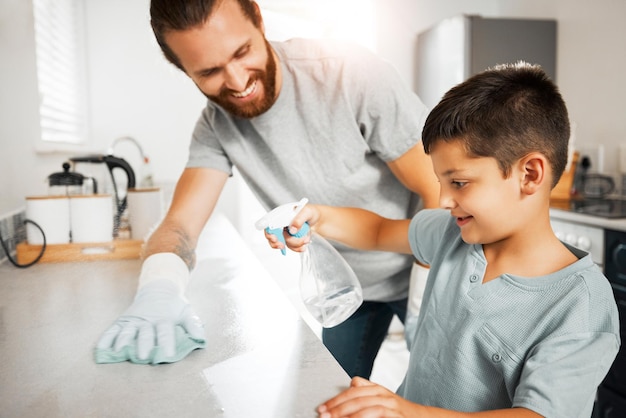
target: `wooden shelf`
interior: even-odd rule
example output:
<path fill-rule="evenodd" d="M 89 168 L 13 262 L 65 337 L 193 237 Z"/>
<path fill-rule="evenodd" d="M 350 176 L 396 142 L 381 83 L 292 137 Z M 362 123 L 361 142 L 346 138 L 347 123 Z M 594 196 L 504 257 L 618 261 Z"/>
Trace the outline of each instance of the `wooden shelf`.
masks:
<path fill-rule="evenodd" d="M 82 261 L 105 260 L 135 259 L 140 257 L 141 248 L 143 244 L 143 240 L 135 240 L 125 239 L 123 240 L 114 240 L 110 242 L 92 243 L 78 243 L 47 245 L 44 253 L 39 262 L 65 262 Z M 23 242 L 16 245 L 17 257 L 17 263 L 24 264 L 31 262 L 41 253 L 42 245 L 31 245 Z"/>

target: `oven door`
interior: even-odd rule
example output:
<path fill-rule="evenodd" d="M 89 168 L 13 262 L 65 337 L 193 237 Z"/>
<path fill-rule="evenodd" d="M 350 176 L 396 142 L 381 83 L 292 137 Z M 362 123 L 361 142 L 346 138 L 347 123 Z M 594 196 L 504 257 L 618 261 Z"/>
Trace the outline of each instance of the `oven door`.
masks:
<path fill-rule="evenodd" d="M 594 406 L 592 418 L 623 418 L 626 410 L 626 399 L 612 392 L 610 389 L 601 386 L 598 390 L 598 398 Z"/>
<path fill-rule="evenodd" d="M 612 283 L 616 283 L 626 287 L 626 232 L 623 232 L 611 230 L 605 230 L 605 254 L 604 271 L 606 276 Z"/>
<path fill-rule="evenodd" d="M 626 406 L 626 350 L 624 346 L 626 339 L 626 287 L 620 286 L 619 284 L 611 283 L 617 304 L 620 321 L 620 337 L 622 342 L 622 346 L 619 351 L 607 375 L 602 383 L 603 386 L 609 389 L 617 395 L 621 396 Z M 619 409 L 624 415 L 621 416 L 626 416 L 626 409 Z"/>
<path fill-rule="evenodd" d="M 626 417 L 626 349 L 624 345 L 626 341 L 626 232 L 610 230 L 605 230 L 604 253 L 604 272 L 612 286 L 619 313 L 620 325 L 620 336 L 622 345 L 612 366 L 598 390 L 593 418 L 601 418 Z"/>

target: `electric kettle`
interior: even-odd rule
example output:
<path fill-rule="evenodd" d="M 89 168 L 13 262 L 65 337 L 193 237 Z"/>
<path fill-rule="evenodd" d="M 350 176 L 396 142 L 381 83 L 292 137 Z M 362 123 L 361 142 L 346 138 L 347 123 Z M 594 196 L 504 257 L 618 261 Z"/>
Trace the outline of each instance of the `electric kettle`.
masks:
<path fill-rule="evenodd" d="M 127 203 L 126 195 L 128 190 L 134 188 L 136 183 L 134 171 L 128 162 L 121 158 L 108 154 L 94 154 L 85 156 L 73 157 L 69 159 L 73 164 L 73 170 L 82 174 L 87 178 L 93 179 L 94 190 L 103 193 L 111 193 L 115 199 L 114 230 L 118 232 L 122 215 L 126 209 Z M 121 181 L 118 173 L 122 174 Z"/>

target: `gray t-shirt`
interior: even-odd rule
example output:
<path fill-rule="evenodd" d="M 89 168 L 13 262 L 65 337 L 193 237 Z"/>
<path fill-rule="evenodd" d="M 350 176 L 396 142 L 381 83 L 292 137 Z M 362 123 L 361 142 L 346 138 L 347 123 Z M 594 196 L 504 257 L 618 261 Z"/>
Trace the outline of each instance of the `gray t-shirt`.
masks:
<path fill-rule="evenodd" d="M 306 197 L 313 203 L 366 208 L 387 217 L 405 219 L 411 217 L 418 207 L 419 198 L 408 190 L 393 176 L 386 163 L 398 158 L 419 142 L 427 110 L 415 94 L 406 87 L 392 66 L 361 47 L 351 44 L 296 39 L 286 42 L 272 42 L 281 63 L 283 81 L 279 97 L 273 107 L 260 116 L 250 119 L 233 117 L 220 107 L 209 101 L 200 118 L 193 134 L 187 167 L 209 167 L 230 173 L 233 164 L 267 210 Z M 365 300 L 388 301 L 406 297 L 409 283 L 408 276 L 412 260 L 409 256 L 383 252 L 362 252 L 336 245 L 361 280 Z"/>
<path fill-rule="evenodd" d="M 526 407 L 545 417 L 587 418 L 591 415 L 596 389 L 608 371 L 618 351 L 620 343 L 618 313 L 610 284 L 588 254 L 569 246 L 579 260 L 559 271 L 542 277 L 526 278 L 505 274 L 484 284 L 482 280 L 487 263 L 481 245 L 470 245 L 463 242 L 454 218 L 445 210 L 423 210 L 413 218 L 409 232 L 409 242 L 417 259 L 431 266 L 417 323 L 407 326 L 407 332 L 413 332 L 408 372 L 398 393 L 405 398 L 418 403 L 466 412 L 481 411 L 514 407 Z"/>

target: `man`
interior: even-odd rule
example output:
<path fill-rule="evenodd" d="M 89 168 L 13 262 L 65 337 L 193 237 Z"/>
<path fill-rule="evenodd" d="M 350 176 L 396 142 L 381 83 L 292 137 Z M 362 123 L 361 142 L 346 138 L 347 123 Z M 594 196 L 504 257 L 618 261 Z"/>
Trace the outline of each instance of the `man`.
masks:
<path fill-rule="evenodd" d="M 363 207 L 389 217 L 406 218 L 417 210 L 416 192 L 426 207 L 437 206 L 438 189 L 430 161 L 418 143 L 427 110 L 413 93 L 405 88 L 393 68 L 362 48 L 301 40 L 269 43 L 264 37 L 264 27 L 258 4 L 248 0 L 152 0 L 151 7 L 152 28 L 167 59 L 188 75 L 208 101 L 193 133 L 188 164 L 177 185 L 173 200 L 165 219 L 147 242 L 136 301 L 101 338 L 96 352 L 109 354 L 108 361 L 130 360 L 140 362 L 176 361 L 203 343 L 203 334 L 183 296 L 195 258 L 194 251 L 198 236 L 212 212 L 234 164 L 266 209 L 305 197 L 315 203 Z M 338 248 L 361 280 L 365 302 L 351 318 L 335 328 L 323 330 L 323 341 L 349 375 L 369 377 L 376 356 L 394 313 L 404 320 L 412 258 L 392 253 L 363 253 L 342 247 Z M 181 326 L 188 338 L 200 344 L 180 344 Z"/>

